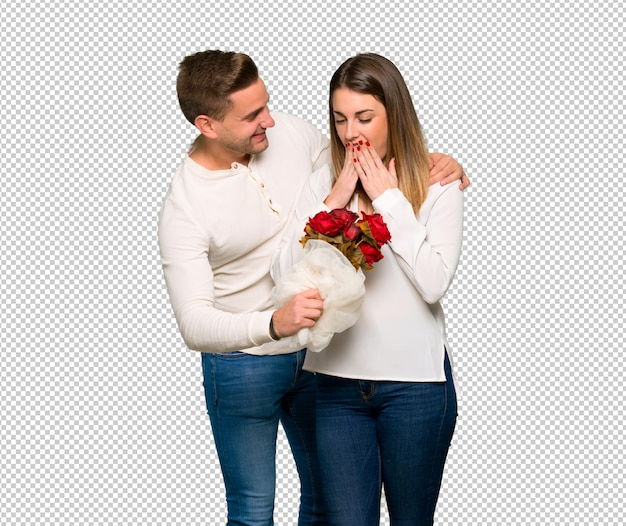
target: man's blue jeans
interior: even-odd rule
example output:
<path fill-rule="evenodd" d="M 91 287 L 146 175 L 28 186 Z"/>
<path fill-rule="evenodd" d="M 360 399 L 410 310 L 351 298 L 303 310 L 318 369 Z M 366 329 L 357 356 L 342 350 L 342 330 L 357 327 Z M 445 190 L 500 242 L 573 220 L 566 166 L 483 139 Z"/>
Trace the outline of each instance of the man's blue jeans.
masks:
<path fill-rule="evenodd" d="M 432 525 L 446 457 L 455 426 L 457 413 L 456 396 L 447 355 L 445 361 L 446 382 L 430 383 L 367 381 L 351 380 L 318 374 L 317 425 L 317 439 L 326 508 L 330 524 L 334 526 L 379 526 L 381 483 L 384 487 L 392 526 Z"/>
<path fill-rule="evenodd" d="M 300 478 L 301 498 L 298 524 L 302 526 L 326 524 L 322 502 L 315 438 L 315 380 L 313 374 L 302 370 L 305 354 L 304 350 L 292 354 L 267 356 L 256 356 L 238 352 L 219 354 L 202 353 L 202 363 L 206 403 L 225 484 L 228 510 L 228 526 L 268 526 L 273 524 L 276 475 L 276 442 L 279 419 L 282 424 L 290 444 Z"/>

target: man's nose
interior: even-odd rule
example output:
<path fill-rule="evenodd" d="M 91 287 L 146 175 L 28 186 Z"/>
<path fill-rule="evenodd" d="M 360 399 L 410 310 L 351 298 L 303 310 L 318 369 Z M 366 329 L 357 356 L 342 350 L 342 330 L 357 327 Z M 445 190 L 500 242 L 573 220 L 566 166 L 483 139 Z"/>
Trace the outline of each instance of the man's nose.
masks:
<path fill-rule="evenodd" d="M 267 111 L 266 114 L 262 120 L 260 124 L 264 129 L 270 128 L 274 126 L 275 122 L 271 115 L 269 111 Z"/>

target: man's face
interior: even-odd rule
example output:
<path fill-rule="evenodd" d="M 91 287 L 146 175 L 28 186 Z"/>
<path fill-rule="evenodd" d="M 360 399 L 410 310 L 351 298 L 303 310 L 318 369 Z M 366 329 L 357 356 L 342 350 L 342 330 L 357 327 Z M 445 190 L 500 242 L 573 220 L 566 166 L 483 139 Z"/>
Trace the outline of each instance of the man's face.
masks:
<path fill-rule="evenodd" d="M 239 157 L 260 153 L 266 149 L 269 145 L 265 130 L 274 126 L 275 122 L 270 115 L 268 106 L 269 96 L 263 81 L 259 78 L 253 85 L 231 94 L 232 107 L 227 113 L 222 122 L 214 121 L 213 126 L 217 134 L 216 141 L 224 150 L 229 150 Z"/>

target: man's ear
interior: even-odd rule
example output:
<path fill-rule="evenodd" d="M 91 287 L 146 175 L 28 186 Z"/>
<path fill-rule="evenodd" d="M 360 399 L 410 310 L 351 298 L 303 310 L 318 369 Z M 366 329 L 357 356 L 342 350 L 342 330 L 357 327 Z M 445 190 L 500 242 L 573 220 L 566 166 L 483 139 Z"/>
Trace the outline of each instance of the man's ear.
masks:
<path fill-rule="evenodd" d="M 216 138 L 216 131 L 214 126 L 215 120 L 210 117 L 206 115 L 198 115 L 195 120 L 194 124 L 201 134 L 209 138 Z"/>

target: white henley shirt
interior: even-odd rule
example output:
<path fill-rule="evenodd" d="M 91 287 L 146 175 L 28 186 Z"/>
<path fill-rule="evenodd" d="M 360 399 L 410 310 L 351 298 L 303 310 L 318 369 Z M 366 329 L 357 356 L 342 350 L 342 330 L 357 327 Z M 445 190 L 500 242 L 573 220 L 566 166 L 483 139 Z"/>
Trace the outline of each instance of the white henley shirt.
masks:
<path fill-rule="evenodd" d="M 269 332 L 269 322 L 274 309 L 271 302 L 272 280 L 269 273 L 271 257 L 280 239 L 301 189 L 313 171 L 329 162 L 328 139 L 312 125 L 294 116 L 274 111 L 275 126 L 266 130 L 269 146 L 265 151 L 252 157 L 248 166 L 234 162 L 227 170 L 209 170 L 196 163 L 188 155 L 180 164 L 164 199 L 159 218 L 159 248 L 167 288 L 176 320 L 184 341 L 190 349 L 205 352 L 243 351 L 252 354 L 281 354 L 295 351 L 287 341 L 272 341 Z"/>

